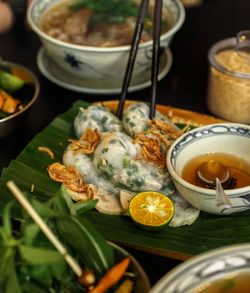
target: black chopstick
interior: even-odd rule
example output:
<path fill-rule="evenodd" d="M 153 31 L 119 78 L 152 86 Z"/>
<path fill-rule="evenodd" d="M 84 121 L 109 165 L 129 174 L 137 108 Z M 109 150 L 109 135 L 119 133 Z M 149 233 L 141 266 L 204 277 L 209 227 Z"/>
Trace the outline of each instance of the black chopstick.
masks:
<path fill-rule="evenodd" d="M 147 11 L 148 3 L 149 0 L 142 0 L 140 5 L 139 14 L 138 16 L 134 33 L 128 61 L 124 78 L 122 87 L 122 91 L 118 107 L 116 114 L 119 118 L 121 118 L 129 86 L 131 78 L 134 65 L 134 63 L 141 35 L 143 29 L 145 16 Z"/>
<path fill-rule="evenodd" d="M 161 28 L 162 8 L 162 0 L 155 0 L 154 19 L 153 41 L 153 54 L 152 58 L 151 77 L 151 94 L 150 115 L 150 119 L 152 119 L 155 117 L 156 105 L 157 87 L 158 81 L 159 61 L 160 40 Z"/>

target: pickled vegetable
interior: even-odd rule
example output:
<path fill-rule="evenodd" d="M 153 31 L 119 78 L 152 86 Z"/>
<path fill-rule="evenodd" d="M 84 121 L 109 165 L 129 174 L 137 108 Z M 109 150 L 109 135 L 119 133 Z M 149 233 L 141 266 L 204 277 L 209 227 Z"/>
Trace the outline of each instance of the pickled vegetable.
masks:
<path fill-rule="evenodd" d="M 25 82 L 23 80 L 16 76 L 5 71 L 1 70 L 0 71 L 0 88 L 1 88 L 7 91 L 13 92 L 19 89 L 23 86 Z"/>

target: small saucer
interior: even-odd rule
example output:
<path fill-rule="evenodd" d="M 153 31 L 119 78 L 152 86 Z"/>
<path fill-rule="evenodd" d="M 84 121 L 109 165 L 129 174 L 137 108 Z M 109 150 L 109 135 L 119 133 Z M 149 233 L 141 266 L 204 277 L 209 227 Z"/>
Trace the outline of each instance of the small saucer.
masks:
<path fill-rule="evenodd" d="M 113 80 L 107 81 L 99 80 L 95 80 L 80 78 L 73 76 L 59 68 L 55 63 L 48 55 L 45 48 L 41 47 L 38 53 L 37 58 L 37 64 L 39 69 L 44 76 L 54 83 L 65 88 L 75 91 L 84 93 L 99 94 L 116 94 L 121 93 L 122 81 L 118 82 Z M 146 88 L 151 85 L 151 68 L 145 72 L 145 74 L 132 78 L 128 91 L 131 92 Z M 160 57 L 158 80 L 160 80 L 167 74 L 171 67 L 172 63 L 172 54 L 169 48 Z"/>

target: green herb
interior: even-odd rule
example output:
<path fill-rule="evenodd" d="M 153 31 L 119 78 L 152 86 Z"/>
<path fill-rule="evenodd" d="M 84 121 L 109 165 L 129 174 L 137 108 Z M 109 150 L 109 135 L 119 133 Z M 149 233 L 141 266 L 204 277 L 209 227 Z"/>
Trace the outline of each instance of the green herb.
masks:
<path fill-rule="evenodd" d="M 129 125 L 132 127 L 136 126 L 135 125 L 135 123 L 131 121 L 130 123 L 129 121 Z"/>
<path fill-rule="evenodd" d="M 5 71 L 1 70 L 0 71 L 0 88 L 1 88 L 10 92 L 11 92 L 15 91 L 19 89 L 24 85 L 24 81 L 18 77 Z"/>
<path fill-rule="evenodd" d="M 132 164 L 131 167 L 131 171 L 136 173 L 137 171 L 138 173 L 138 166 L 136 164 Z"/>
<path fill-rule="evenodd" d="M 124 1 L 120 0 L 94 0 L 96 1 L 90 0 L 77 0 L 74 4 L 69 7 L 73 10 L 78 10 L 83 8 L 87 8 L 93 11 L 90 21 L 92 25 L 96 23 L 106 21 L 110 23 L 124 23 L 128 17 L 134 16 L 135 17 L 137 16 L 139 9 L 138 5 L 135 4 L 133 0 L 128 0 Z"/>
<path fill-rule="evenodd" d="M 187 125 L 189 126 L 189 130 L 195 129 L 197 126 L 192 125 L 188 124 L 182 123 L 176 123 L 176 126 L 181 129 L 185 128 Z"/>
<path fill-rule="evenodd" d="M 53 248 L 49 242 L 40 231 L 36 224 L 29 222 L 26 218 L 22 219 L 20 231 L 14 231 L 12 225 L 11 217 L 10 213 L 13 203 L 9 203 L 5 206 L 3 218 L 3 225 L 0 229 L 0 292 L 14 293 L 29 292 L 54 292 L 53 289 L 56 288 L 56 292 L 60 292 L 62 293 L 68 288 L 69 290 L 74 283 L 73 281 L 73 276 L 61 255 Z"/>
<path fill-rule="evenodd" d="M 64 217 L 56 219 L 56 226 L 60 235 L 66 242 L 79 256 L 82 260 L 85 266 L 89 269 L 93 270 L 98 277 L 103 276 L 106 271 L 113 266 L 114 262 L 113 248 L 109 245 L 90 222 L 86 218 L 69 214 L 73 210 L 73 206 L 76 204 L 64 193 L 60 192 L 53 202 L 53 207 L 59 212 L 68 215 Z"/>
<path fill-rule="evenodd" d="M 107 122 L 108 118 L 107 116 L 103 116 L 101 120 L 100 121 L 101 124 L 105 124 Z"/>
<path fill-rule="evenodd" d="M 134 182 L 135 186 L 139 188 L 145 184 L 145 181 L 141 178 L 136 179 L 138 180 L 134 180 Z"/>
<path fill-rule="evenodd" d="M 0 118 L 4 118 L 8 116 L 9 115 L 0 110 Z"/>
<path fill-rule="evenodd" d="M 19 293 L 40 292 L 38 293 L 55 292 L 61 293 L 70 292 L 84 292 L 84 288 L 77 282 L 75 275 L 64 259 L 25 212 L 21 218 L 20 229 L 13 230 L 10 212 L 14 203 L 8 203 L 4 209 L 3 218 L 3 224 L 0 228 L 0 292 L 13 293 L 11 292 Z M 75 258 L 79 261 L 81 267 L 85 267 L 93 271 L 99 279 L 114 265 L 113 247 L 108 244 L 101 235 L 83 215 L 94 207 L 97 201 L 95 200 L 84 203 L 75 203 L 68 195 L 65 188 L 63 186 L 47 203 L 43 203 L 33 198 L 31 202 L 36 210 L 53 230 Z"/>
<path fill-rule="evenodd" d="M 108 165 L 106 169 L 107 170 L 106 173 L 107 178 L 110 179 L 114 176 L 115 173 L 113 165 L 109 164 Z"/>
<path fill-rule="evenodd" d="M 102 151 L 102 153 L 104 153 L 108 152 L 109 148 L 107 147 L 108 148 L 103 148 Z"/>
<path fill-rule="evenodd" d="M 124 169 L 129 168 L 130 168 L 131 162 L 130 158 L 129 157 L 125 157 L 123 160 L 123 167 Z"/>

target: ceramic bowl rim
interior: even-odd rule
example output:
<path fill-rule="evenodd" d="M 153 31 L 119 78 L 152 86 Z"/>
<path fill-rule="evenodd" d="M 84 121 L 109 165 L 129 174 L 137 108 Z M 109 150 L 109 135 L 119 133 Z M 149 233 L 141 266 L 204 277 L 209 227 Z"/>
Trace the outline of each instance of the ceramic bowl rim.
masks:
<path fill-rule="evenodd" d="M 101 47 L 89 46 L 77 45 L 61 41 L 51 37 L 47 34 L 42 31 L 39 27 L 33 20 L 32 16 L 32 12 L 34 8 L 41 0 L 33 0 L 29 6 L 26 14 L 28 23 L 32 29 L 34 31 L 43 39 L 55 45 L 69 49 L 80 51 L 85 51 L 105 53 L 128 51 L 130 49 L 130 45 L 123 46 L 109 47 Z M 161 36 L 160 40 L 163 41 L 169 37 L 173 36 L 181 27 L 185 19 L 185 10 L 183 5 L 180 0 L 171 0 L 176 7 L 178 13 L 178 17 L 176 21 L 172 27 L 165 33 Z M 153 41 L 151 40 L 139 45 L 139 49 L 145 47 L 152 46 Z"/>
<path fill-rule="evenodd" d="M 166 286 L 169 283 L 176 282 L 173 280 L 177 277 L 180 277 L 184 271 L 188 269 L 191 265 L 194 267 L 200 264 L 205 261 L 207 261 L 210 259 L 216 258 L 216 256 L 225 256 L 231 253 L 237 253 L 238 251 L 242 252 L 243 251 L 250 251 L 250 243 L 246 242 L 247 243 L 233 244 L 232 244 L 212 249 L 201 253 L 192 257 L 174 268 L 170 271 L 163 277 L 157 282 L 150 292 L 154 293 L 159 292 L 161 292 L 159 290 L 166 282 L 167 278 L 167 282 Z"/>
<path fill-rule="evenodd" d="M 223 122 L 221 123 L 216 123 L 198 127 L 192 130 L 187 132 L 182 135 L 176 140 L 174 142 L 170 147 L 168 151 L 166 160 L 167 168 L 170 174 L 179 184 L 192 191 L 194 191 L 202 195 L 203 196 L 212 195 L 216 195 L 215 190 L 212 190 L 196 186 L 186 181 L 179 175 L 177 173 L 171 162 L 171 155 L 173 150 L 178 143 L 185 137 L 191 133 L 191 134 L 197 131 L 197 130 L 201 130 L 221 125 L 229 126 L 233 126 L 239 128 L 241 127 L 246 128 L 250 130 L 250 125 L 239 123 Z M 246 185 L 246 187 L 237 188 L 230 190 L 226 190 L 227 195 L 234 195 L 239 193 L 243 193 L 249 191 L 250 187 Z"/>
<path fill-rule="evenodd" d="M 8 117 L 2 118 L 0 120 L 0 125 L 4 123 L 21 115 L 33 105 L 37 99 L 40 92 L 40 84 L 37 77 L 36 76 L 30 69 L 23 65 L 22 64 L 10 61 L 2 60 L 0 58 L 0 63 L 7 66 L 15 66 L 21 68 L 25 71 L 32 77 L 32 82 L 34 85 L 34 92 L 32 97 L 28 103 L 20 110 L 13 114 L 6 116 Z"/>
<path fill-rule="evenodd" d="M 116 251 L 124 255 L 129 256 L 131 256 L 130 257 L 132 261 L 131 265 L 132 264 L 139 274 L 143 282 L 145 287 L 147 287 L 147 289 L 151 288 L 151 285 L 148 276 L 145 271 L 143 267 L 140 263 L 136 258 L 135 256 L 134 256 L 124 248 L 122 247 L 117 243 L 115 243 L 111 241 L 107 241 Z"/>

